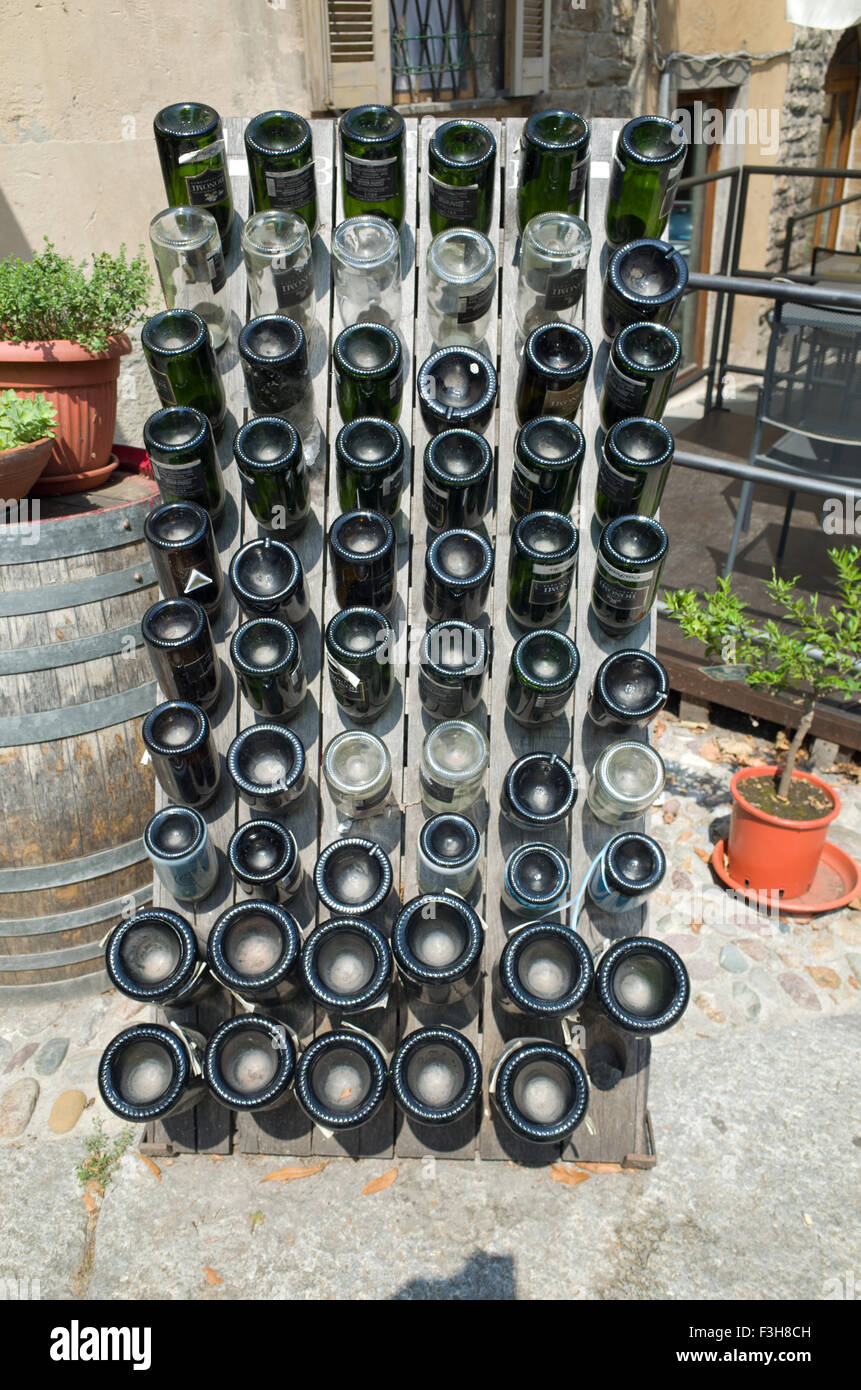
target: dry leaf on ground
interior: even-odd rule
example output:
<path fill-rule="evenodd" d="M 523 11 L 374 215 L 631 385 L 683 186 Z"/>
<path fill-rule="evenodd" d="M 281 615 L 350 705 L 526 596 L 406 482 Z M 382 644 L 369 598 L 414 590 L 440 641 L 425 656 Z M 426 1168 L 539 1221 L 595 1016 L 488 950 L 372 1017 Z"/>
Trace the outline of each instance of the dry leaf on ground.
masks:
<path fill-rule="evenodd" d="M 710 862 L 711 858 L 711 853 L 699 847 L 695 847 L 694 851 L 699 858 L 706 863 Z"/>
<path fill-rule="evenodd" d="M 153 1159 L 148 1156 L 138 1152 L 138 1156 L 142 1161 L 160 1182 L 162 1178 L 162 1174 L 160 1169 Z"/>
<path fill-rule="evenodd" d="M 204 1265 L 203 1270 L 207 1284 L 211 1286 L 222 1284 L 224 1280 L 210 1267 Z"/>
<path fill-rule="evenodd" d="M 360 1195 L 372 1195 L 389 1187 L 394 1183 L 398 1175 L 398 1169 L 395 1167 L 368 1182 L 362 1190 Z"/>
<path fill-rule="evenodd" d="M 550 1170 L 550 1176 L 553 1181 L 572 1186 L 576 1186 L 589 1179 L 591 1173 L 565 1167 L 560 1163 L 555 1163 Z"/>
<path fill-rule="evenodd" d="M 721 752 L 715 739 L 708 739 L 698 749 L 699 756 L 708 761 L 713 762 L 719 761 L 721 756 Z"/>
<path fill-rule="evenodd" d="M 621 1164 L 609 1162 L 577 1162 L 576 1167 L 590 1174 L 592 1173 L 601 1174 L 621 1172 L 624 1170 Z"/>
<path fill-rule="evenodd" d="M 320 1172 L 327 1166 L 327 1162 L 323 1162 L 311 1167 L 303 1166 L 291 1166 L 272 1171 L 259 1181 L 261 1182 L 276 1181 L 287 1182 L 312 1176 Z"/>

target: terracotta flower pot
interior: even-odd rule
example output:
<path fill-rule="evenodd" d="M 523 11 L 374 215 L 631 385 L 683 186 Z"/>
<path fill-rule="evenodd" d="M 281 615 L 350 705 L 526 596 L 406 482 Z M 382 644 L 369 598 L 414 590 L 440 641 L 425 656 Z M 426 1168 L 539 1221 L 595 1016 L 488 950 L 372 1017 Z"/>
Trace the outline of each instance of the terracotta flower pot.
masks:
<path fill-rule="evenodd" d="M 840 812 L 840 800 L 832 788 L 814 774 L 795 770 L 792 779 L 806 781 L 831 798 L 834 804 L 828 812 L 814 820 L 801 821 L 782 818 L 755 806 L 744 796 L 744 784 L 748 779 L 777 774 L 776 766 L 754 766 L 737 770 L 729 784 L 733 802 L 727 846 L 728 871 L 732 880 L 755 892 L 779 892 L 790 901 L 802 897 L 812 885 L 827 836 L 828 827 Z"/>
<path fill-rule="evenodd" d="M 23 396 L 41 393 L 57 408 L 57 431 L 48 464 L 37 484 L 36 495 L 49 495 L 87 490 L 107 479 L 117 465 L 112 450 L 117 408 L 117 383 L 121 356 L 131 352 L 131 343 L 126 334 L 111 337 L 106 352 L 95 354 L 75 343 L 65 340 L 13 343 L 0 340 L 0 390 L 10 387 Z"/>
<path fill-rule="evenodd" d="M 47 465 L 53 447 L 53 439 L 49 437 L 0 451 L 0 509 L 5 504 L 17 503 L 26 497 Z M 4 518 L 0 513 L 0 525 Z"/>

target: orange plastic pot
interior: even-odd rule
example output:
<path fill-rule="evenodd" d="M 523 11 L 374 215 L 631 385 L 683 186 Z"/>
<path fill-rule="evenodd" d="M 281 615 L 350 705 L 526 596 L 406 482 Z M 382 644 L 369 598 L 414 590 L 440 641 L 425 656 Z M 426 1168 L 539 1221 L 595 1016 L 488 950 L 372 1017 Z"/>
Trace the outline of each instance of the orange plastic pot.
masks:
<path fill-rule="evenodd" d="M 131 342 L 125 333 L 111 338 L 105 352 L 96 354 L 69 340 L 12 343 L 0 340 L 0 389 L 11 388 L 23 395 L 43 394 L 57 409 L 56 435 L 51 455 L 34 491 L 37 496 L 83 491 L 102 483 L 118 466 L 112 450 L 117 410 L 117 386 L 121 356 L 131 352 Z"/>
<path fill-rule="evenodd" d="M 807 772 L 795 771 L 792 778 L 807 781 L 832 798 L 833 805 L 830 811 L 815 820 L 799 821 L 778 817 L 751 804 L 744 796 L 744 784 L 747 779 L 776 774 L 776 766 L 756 766 L 739 769 L 731 779 L 730 789 L 733 802 L 727 846 L 728 871 L 732 881 L 754 892 L 778 893 L 791 900 L 802 897 L 812 886 L 826 840 L 829 826 L 840 812 L 840 801 L 834 790 L 818 777 Z"/>

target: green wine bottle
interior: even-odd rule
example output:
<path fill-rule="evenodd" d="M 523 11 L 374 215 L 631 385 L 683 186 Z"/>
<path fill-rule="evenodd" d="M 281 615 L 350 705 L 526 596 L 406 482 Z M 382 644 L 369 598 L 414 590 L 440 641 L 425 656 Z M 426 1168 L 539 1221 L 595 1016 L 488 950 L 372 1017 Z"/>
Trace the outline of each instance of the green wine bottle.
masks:
<path fill-rule="evenodd" d="M 403 119 L 393 108 L 380 105 L 365 105 L 352 108 L 343 115 L 339 123 L 340 153 L 344 214 L 347 218 L 366 213 L 376 213 L 387 218 L 400 228 L 405 217 L 405 127 Z"/>
<path fill-rule="evenodd" d="M 681 357 L 681 345 L 675 334 L 667 326 L 646 322 L 630 324 L 616 335 L 610 348 L 599 407 L 602 426 L 607 430 L 620 420 L 637 416 L 661 420 Z"/>
<path fill-rule="evenodd" d="M 163 108 L 154 118 L 154 132 L 169 206 L 203 206 L 215 217 L 223 245 L 229 241 L 233 224 L 233 204 L 224 138 L 220 116 L 211 106 L 197 102 L 179 102 Z"/>
<path fill-rule="evenodd" d="M 671 120 L 655 116 L 640 116 L 627 123 L 620 133 L 611 170 L 606 213 L 606 237 L 613 247 L 636 239 L 661 237 L 668 221 L 687 152 L 687 143 L 682 128 Z"/>
<path fill-rule="evenodd" d="M 519 231 L 523 231 L 528 221 L 538 213 L 562 211 L 580 214 L 584 194 L 590 154 L 590 128 L 584 119 L 574 112 L 563 110 L 544 110 L 532 114 L 524 126 L 521 136 L 517 210 Z"/>
<path fill-rule="evenodd" d="M 244 138 L 254 213 L 275 208 L 293 212 L 304 220 L 313 237 L 318 220 L 317 196 L 312 138 L 309 123 L 302 117 L 288 110 L 273 110 L 256 115 L 246 127 Z"/>
<path fill-rule="evenodd" d="M 209 332 L 203 320 L 191 310 L 174 309 L 164 311 L 152 317 L 144 324 L 141 335 L 142 348 L 157 392 L 163 405 L 185 405 L 193 407 L 208 416 L 217 440 L 223 431 L 226 413 L 226 399 Z"/>
<path fill-rule="evenodd" d="M 206 416 L 196 409 L 186 406 L 171 406 L 157 411 L 145 421 L 143 429 L 144 444 L 153 474 L 165 503 L 194 502 L 202 506 L 215 522 L 224 508 L 225 490 L 222 471 L 217 455 L 211 426 Z"/>
<path fill-rule="evenodd" d="M 491 224 L 496 164 L 496 141 L 491 131 L 480 122 L 462 119 L 447 121 L 436 128 L 429 144 L 429 219 L 433 236 L 450 227 L 466 227 L 487 234 Z"/>
<path fill-rule="evenodd" d="M 653 518 L 658 509 L 674 455 L 674 440 L 672 435 L 659 421 L 635 417 L 617 422 L 605 436 L 596 485 L 595 512 L 602 525 L 618 516 L 632 514 Z"/>

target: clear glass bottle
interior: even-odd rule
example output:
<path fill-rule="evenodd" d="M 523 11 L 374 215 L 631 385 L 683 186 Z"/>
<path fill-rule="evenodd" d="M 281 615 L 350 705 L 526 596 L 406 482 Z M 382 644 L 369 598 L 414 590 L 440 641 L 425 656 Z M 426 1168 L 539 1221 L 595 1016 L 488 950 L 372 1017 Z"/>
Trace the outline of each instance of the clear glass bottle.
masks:
<path fill-rule="evenodd" d="M 485 733 L 475 725 L 463 720 L 447 720 L 436 725 L 425 737 L 421 753 L 420 782 L 423 801 L 433 812 L 464 812 L 472 805 L 481 792 L 489 759 L 489 744 Z"/>
<path fill-rule="evenodd" d="M 393 223 L 382 217 L 369 214 L 346 219 L 336 227 L 332 237 L 331 252 L 335 291 L 343 324 L 347 326 L 360 322 L 376 323 L 392 329 L 398 329 L 401 317 L 401 270 L 399 233 Z"/>
<path fill-rule="evenodd" d="M 204 209 L 187 206 L 166 209 L 155 216 L 148 227 L 153 257 L 167 308 L 185 308 L 195 312 L 206 322 L 215 349 L 221 348 L 228 337 L 228 313 L 226 292 L 227 273 L 217 224 L 213 216 Z"/>
<path fill-rule="evenodd" d="M 307 224 L 296 213 L 280 210 L 267 210 L 253 215 L 244 224 L 241 235 L 241 245 L 246 268 L 251 305 L 251 318 L 269 314 L 285 314 L 299 324 L 309 339 L 316 321 L 314 273 L 311 239 Z"/>
<path fill-rule="evenodd" d="M 521 248 L 515 312 L 520 333 L 525 338 L 538 326 L 551 321 L 573 322 L 584 289 L 591 246 L 591 234 L 587 224 L 578 217 L 564 212 L 544 212 L 533 218 L 524 230 Z"/>
<path fill-rule="evenodd" d="M 604 823 L 621 825 L 639 818 L 653 803 L 663 788 L 665 779 L 665 767 L 660 755 L 647 744 L 630 739 L 609 744 L 603 751 L 594 766 L 587 793 L 587 802 L 594 816 Z"/>
<path fill-rule="evenodd" d="M 435 344 L 440 347 L 452 345 L 479 346 L 486 337 L 490 326 L 496 282 L 496 258 L 493 246 L 482 233 L 470 229 L 455 227 L 439 233 L 431 242 L 427 255 L 427 299 L 430 329 Z"/>
<path fill-rule="evenodd" d="M 344 821 L 380 813 L 385 808 L 391 792 L 392 774 L 390 754 L 382 740 L 371 732 L 362 730 L 345 730 L 329 741 L 323 753 L 323 772 L 327 788 L 338 813 Z"/>

